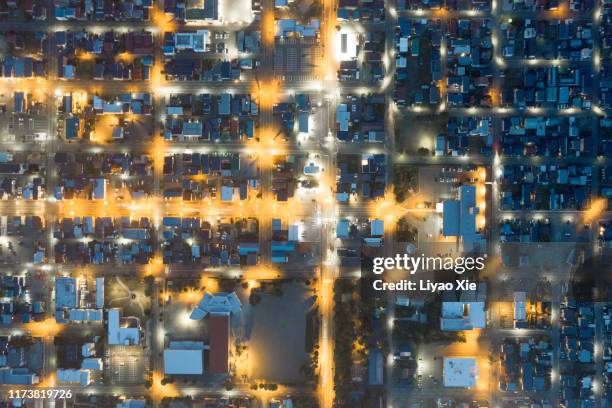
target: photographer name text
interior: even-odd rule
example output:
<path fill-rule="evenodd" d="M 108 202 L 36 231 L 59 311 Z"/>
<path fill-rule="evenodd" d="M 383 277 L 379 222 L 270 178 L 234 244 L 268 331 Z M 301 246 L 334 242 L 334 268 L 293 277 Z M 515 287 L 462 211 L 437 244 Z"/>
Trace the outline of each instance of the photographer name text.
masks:
<path fill-rule="evenodd" d="M 477 283 L 464 279 L 453 282 L 434 282 L 428 279 L 426 280 L 422 279 L 414 281 L 410 280 L 402 280 L 394 282 L 386 282 L 380 279 L 373 282 L 373 288 L 378 291 L 415 291 L 438 292 L 464 290 L 477 290 Z"/>

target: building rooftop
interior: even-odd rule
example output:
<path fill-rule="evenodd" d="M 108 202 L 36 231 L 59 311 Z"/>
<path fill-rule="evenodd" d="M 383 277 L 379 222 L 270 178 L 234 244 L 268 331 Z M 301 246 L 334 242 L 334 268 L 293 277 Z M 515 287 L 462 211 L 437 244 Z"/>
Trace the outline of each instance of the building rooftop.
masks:
<path fill-rule="evenodd" d="M 441 330 L 452 331 L 470 330 L 476 328 L 486 328 L 485 302 L 443 302 L 442 307 Z"/>
<path fill-rule="evenodd" d="M 126 319 L 120 317 L 120 310 L 117 308 L 113 308 L 108 311 L 108 343 L 111 345 L 137 345 L 140 341 L 140 329 L 139 325 L 129 327 Z M 136 318 L 129 318 L 135 322 L 136 322 Z"/>
<path fill-rule="evenodd" d="M 39 380 L 38 376 L 34 373 L 30 372 L 28 368 L 20 368 L 0 367 L 0 384 L 15 385 L 30 385 L 37 384 Z"/>
<path fill-rule="evenodd" d="M 91 377 L 91 370 L 85 369 L 57 369 L 57 380 L 59 384 L 65 383 L 74 384 L 78 384 L 82 386 L 86 386 L 90 384 L 92 380 Z"/>
<path fill-rule="evenodd" d="M 77 284 L 77 279 L 70 277 L 58 277 L 55 282 L 56 304 L 56 309 L 69 308 L 76 308 L 78 303 Z"/>
<path fill-rule="evenodd" d="M 218 293 L 214 295 L 207 292 L 196 308 L 191 313 L 190 318 L 194 320 L 201 320 L 209 314 L 214 315 L 229 315 L 240 311 L 242 305 L 235 292 L 229 293 Z"/>
<path fill-rule="evenodd" d="M 444 383 L 444 387 L 471 388 L 476 385 L 476 380 L 478 376 L 478 370 L 477 363 L 475 358 L 451 358 L 445 357 L 443 367 Z"/>
<path fill-rule="evenodd" d="M 227 374 L 229 371 L 228 360 L 229 362 L 229 315 L 211 315 L 209 319 L 210 345 L 210 361 L 209 368 L 212 374 Z"/>
<path fill-rule="evenodd" d="M 200 342 L 171 342 L 169 348 L 164 351 L 164 373 L 174 375 L 199 375 L 203 374 L 203 356 L 204 344 Z"/>
<path fill-rule="evenodd" d="M 459 196 L 458 200 L 447 200 L 443 202 L 443 235 L 460 237 L 462 241 L 464 251 L 469 252 L 473 249 L 476 242 L 483 237 L 477 233 L 476 222 L 476 217 L 479 213 L 479 209 L 476 205 L 476 187 L 471 185 L 462 185 L 459 189 Z"/>
<path fill-rule="evenodd" d="M 526 320 L 526 292 L 520 292 L 516 291 L 518 292 L 514 292 L 514 320 Z"/>

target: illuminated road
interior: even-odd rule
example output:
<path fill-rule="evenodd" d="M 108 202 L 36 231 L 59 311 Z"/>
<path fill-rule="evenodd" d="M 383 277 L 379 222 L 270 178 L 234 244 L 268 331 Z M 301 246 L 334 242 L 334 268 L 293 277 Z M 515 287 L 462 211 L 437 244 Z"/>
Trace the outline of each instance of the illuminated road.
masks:
<path fill-rule="evenodd" d="M 179 93 L 191 93 L 195 94 L 204 93 L 218 94 L 222 93 L 247 94 L 259 86 L 259 79 L 245 79 L 238 82 L 224 81 L 205 81 L 201 80 L 185 81 L 168 81 L 162 86 L 151 89 L 152 81 L 126 81 L 104 80 L 85 80 L 81 81 L 65 80 L 60 80 L 54 83 L 53 91 L 69 92 L 86 91 L 93 94 L 116 95 L 123 92 L 145 92 L 149 91 L 160 94 Z M 39 90 L 41 85 L 46 84 L 44 80 L 37 80 L 27 81 L 18 79 L 9 81 L 5 78 L 0 79 L 0 83 L 5 90 L 26 91 L 34 91 Z M 283 82 L 283 92 L 287 94 L 298 92 L 320 92 L 320 84 L 315 81 L 288 80 Z M 342 82 L 344 89 L 360 94 L 366 94 L 377 90 L 379 88 L 366 85 L 357 81 Z"/>
<path fill-rule="evenodd" d="M 321 332 L 319 342 L 319 385 L 320 407 L 325 408 L 332 408 L 334 401 L 334 338 L 333 315 L 334 283 L 337 276 L 337 263 L 335 259 L 335 236 L 336 214 L 335 199 L 332 188 L 335 184 L 337 175 L 337 167 L 335 163 L 337 148 L 337 139 L 332 135 L 332 142 L 326 145 L 326 155 L 332 160 L 328 166 L 327 180 L 321 189 L 327 197 L 322 200 L 321 216 L 322 220 L 322 264 L 320 269 L 319 296 L 319 304 L 321 315 Z M 335 116 L 336 90 L 339 84 L 336 77 L 337 65 L 335 50 L 335 35 L 337 23 L 337 0 L 324 0 L 321 33 L 323 52 L 323 63 L 320 69 L 319 76 L 322 81 L 322 88 L 327 92 L 327 101 L 326 105 L 328 121 L 326 132 L 320 135 L 322 141 L 329 134 L 333 135 L 335 131 L 335 122 L 331 119 Z M 356 92 L 364 92 L 363 88 Z"/>

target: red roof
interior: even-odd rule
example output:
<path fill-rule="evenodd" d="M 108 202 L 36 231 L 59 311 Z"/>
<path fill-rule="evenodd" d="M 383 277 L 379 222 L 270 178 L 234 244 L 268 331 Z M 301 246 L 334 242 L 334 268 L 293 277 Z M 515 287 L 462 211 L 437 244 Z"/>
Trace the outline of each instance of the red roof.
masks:
<path fill-rule="evenodd" d="M 210 346 L 209 358 L 210 362 L 210 371 L 214 374 L 227 374 L 229 371 L 228 365 L 229 345 L 229 316 L 223 315 L 211 315 L 209 318 L 209 330 L 210 336 L 209 340 Z"/>
<path fill-rule="evenodd" d="M 151 32 L 131 32 L 126 35 L 125 40 L 125 46 L 126 50 L 132 53 L 140 55 L 151 54 L 153 51 L 153 38 Z"/>

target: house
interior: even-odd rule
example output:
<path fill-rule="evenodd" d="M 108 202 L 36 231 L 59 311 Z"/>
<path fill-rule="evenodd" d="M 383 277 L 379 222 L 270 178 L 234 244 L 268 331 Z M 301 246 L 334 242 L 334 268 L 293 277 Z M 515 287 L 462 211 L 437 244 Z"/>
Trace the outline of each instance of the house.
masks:
<path fill-rule="evenodd" d="M 514 292 L 514 318 L 515 322 L 520 322 L 526 320 L 526 292 L 522 292 L 516 291 L 518 292 Z"/>
<path fill-rule="evenodd" d="M 66 140 L 70 141 L 77 140 L 79 136 L 80 132 L 80 121 L 78 117 L 74 116 L 70 116 L 65 119 L 65 123 L 64 134 Z"/>
<path fill-rule="evenodd" d="M 302 133 L 308 133 L 309 131 L 309 113 L 306 111 L 300 111 L 298 114 L 299 132 Z"/>
<path fill-rule="evenodd" d="M 95 179 L 94 180 L 94 186 L 92 194 L 92 199 L 95 200 L 103 200 L 106 198 L 106 194 L 107 180 L 103 178 L 97 178 Z"/>
<path fill-rule="evenodd" d="M 59 384 L 77 384 L 83 387 L 88 386 L 92 381 L 91 374 L 91 370 L 85 369 L 57 369 L 57 380 Z"/>
<path fill-rule="evenodd" d="M 198 121 L 192 122 L 184 122 L 183 125 L 182 137 L 186 139 L 198 139 L 202 137 L 203 133 L 203 123 Z"/>
<path fill-rule="evenodd" d="M 195 33 L 191 32 L 179 32 L 174 35 L 174 48 L 178 51 L 189 50 L 198 53 L 202 53 L 206 52 L 207 48 L 210 44 L 210 31 L 206 30 L 197 30 Z"/>
<path fill-rule="evenodd" d="M 33 385 L 39 383 L 39 377 L 34 373 L 30 372 L 28 368 L 24 367 L 17 368 L 5 367 L 0 367 L 0 384 L 5 385 Z"/>
<path fill-rule="evenodd" d="M 383 385 L 384 362 L 383 359 L 382 350 L 378 348 L 374 349 L 369 351 L 368 365 L 368 385 L 373 386 L 379 386 Z"/>
<path fill-rule="evenodd" d="M 336 237 L 341 239 L 345 239 L 348 238 L 349 234 L 349 227 L 350 225 L 349 220 L 345 219 L 341 219 L 343 220 L 339 220 L 336 229 Z"/>
<path fill-rule="evenodd" d="M 296 34 L 300 37 L 316 37 L 319 31 L 320 27 L 320 21 L 317 19 L 311 19 L 307 24 L 303 25 L 297 23 L 297 20 L 293 19 L 281 19 L 276 21 L 276 37 L 286 37 L 292 34 Z"/>
<path fill-rule="evenodd" d="M 59 310 L 65 308 L 76 308 L 78 304 L 77 283 L 78 283 L 76 278 L 68 277 L 57 277 L 55 283 L 55 299 L 56 309 Z"/>
<path fill-rule="evenodd" d="M 84 358 L 81 364 L 81 369 L 90 370 L 100 371 L 103 370 L 103 363 L 101 358 Z"/>
<path fill-rule="evenodd" d="M 379 219 L 374 219 L 370 220 L 370 235 L 374 237 L 380 237 L 384 235 L 384 221 Z"/>
<path fill-rule="evenodd" d="M 192 23 L 196 24 L 201 23 L 207 21 L 220 21 L 219 12 L 219 0 L 203 0 L 203 8 L 186 8 L 184 13 L 185 17 L 185 21 L 187 24 Z"/>

